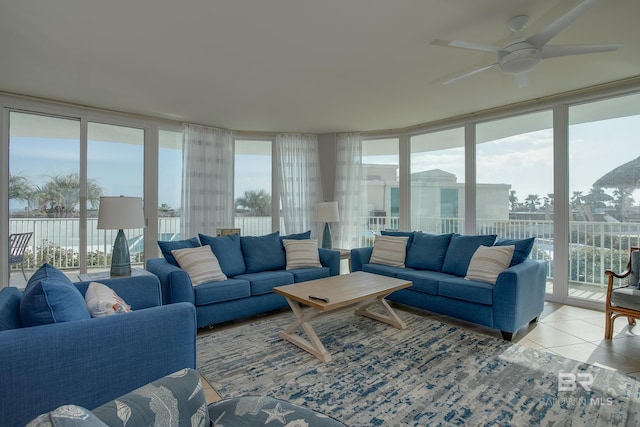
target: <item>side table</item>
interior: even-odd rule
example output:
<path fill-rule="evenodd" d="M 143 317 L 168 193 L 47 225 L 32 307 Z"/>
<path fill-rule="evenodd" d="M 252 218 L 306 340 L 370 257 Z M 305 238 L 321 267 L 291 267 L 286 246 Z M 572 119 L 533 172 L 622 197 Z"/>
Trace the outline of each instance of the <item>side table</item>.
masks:
<path fill-rule="evenodd" d="M 124 277 L 132 277 L 139 276 L 152 275 L 154 274 L 142 268 L 132 268 L 130 275 L 124 276 L 111 276 L 109 271 L 104 271 L 92 273 L 86 273 L 77 275 L 80 281 L 97 281 L 105 279 Z"/>
<path fill-rule="evenodd" d="M 352 272 L 351 261 L 351 250 L 349 249 L 334 248 L 334 250 L 338 251 L 340 254 L 340 260 L 348 260 L 348 263 L 349 273 Z"/>

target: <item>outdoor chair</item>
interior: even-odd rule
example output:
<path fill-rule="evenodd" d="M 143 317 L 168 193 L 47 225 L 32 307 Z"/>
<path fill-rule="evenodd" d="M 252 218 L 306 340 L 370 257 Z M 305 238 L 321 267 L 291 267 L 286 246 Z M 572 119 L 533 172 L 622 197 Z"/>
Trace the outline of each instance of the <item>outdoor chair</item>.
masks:
<path fill-rule="evenodd" d="M 11 234 L 9 237 L 9 265 L 20 264 L 23 276 L 25 280 L 27 280 L 26 275 L 24 269 L 24 253 L 33 234 L 33 232 L 29 232 L 25 233 L 21 233 Z"/>
<path fill-rule="evenodd" d="M 629 326 L 635 325 L 636 319 L 640 319 L 640 291 L 639 287 L 640 261 L 640 252 L 638 247 L 631 247 L 629 260 L 625 271 L 618 274 L 609 269 L 604 272 L 608 277 L 608 288 L 607 288 L 605 312 L 606 316 L 605 325 L 605 339 L 611 339 L 613 334 L 613 328 L 614 320 L 621 316 L 627 316 Z M 614 288 L 614 279 L 624 279 L 628 278 L 623 285 Z"/>

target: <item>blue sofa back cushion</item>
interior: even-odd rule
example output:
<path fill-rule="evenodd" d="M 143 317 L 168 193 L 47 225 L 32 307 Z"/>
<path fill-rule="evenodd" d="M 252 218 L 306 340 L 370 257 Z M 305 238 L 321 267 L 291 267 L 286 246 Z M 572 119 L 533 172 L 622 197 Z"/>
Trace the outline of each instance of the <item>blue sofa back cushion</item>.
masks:
<path fill-rule="evenodd" d="M 168 241 L 157 241 L 162 254 L 166 260 L 166 261 L 175 266 L 179 266 L 177 261 L 170 251 L 174 250 L 188 248 L 193 248 L 200 247 L 201 244 L 197 237 L 194 237 L 186 240 Z"/>
<path fill-rule="evenodd" d="M 412 242 L 408 247 L 405 263 L 406 267 L 434 271 L 440 271 L 443 265 L 445 257 L 453 233 L 439 235 L 417 232 L 414 233 Z"/>
<path fill-rule="evenodd" d="M 245 273 L 246 267 L 241 246 L 239 234 L 234 234 L 227 236 L 214 237 L 200 234 L 198 236 L 202 245 L 209 245 L 217 259 L 223 272 L 227 277 L 231 277 Z"/>
<path fill-rule="evenodd" d="M 528 257 L 533 247 L 535 240 L 535 236 L 530 238 L 520 239 L 500 239 L 495 242 L 494 246 L 505 246 L 514 245 L 515 247 L 512 259 L 510 265 L 510 267 L 521 263 L 525 261 Z"/>
<path fill-rule="evenodd" d="M 83 296 L 77 288 L 62 272 L 45 263 L 29 280 L 20 303 L 20 314 L 23 327 L 28 327 L 46 324 L 82 320 L 91 318 Z"/>
<path fill-rule="evenodd" d="M 407 249 L 411 246 L 413 239 L 415 233 L 421 233 L 418 231 L 419 232 L 413 231 L 398 231 L 382 230 L 381 229 L 380 234 L 384 236 L 405 237 L 410 237 L 407 241 Z"/>
<path fill-rule="evenodd" d="M 285 269 L 286 265 L 286 255 L 280 238 L 279 231 L 263 236 L 244 236 L 240 237 L 241 245 L 247 273 L 254 273 L 259 272 Z"/>
<path fill-rule="evenodd" d="M 442 267 L 442 272 L 462 277 L 466 275 L 471 258 L 480 245 L 493 246 L 496 239 L 497 235 L 461 235 L 456 233 L 451 236 L 450 243 L 448 247 Z"/>
<path fill-rule="evenodd" d="M 300 233 L 296 233 L 282 236 L 280 236 L 280 240 L 309 240 L 311 235 L 311 230 L 308 230 L 308 231 Z"/>
<path fill-rule="evenodd" d="M 20 302 L 23 294 L 22 291 L 15 287 L 7 287 L 0 290 L 0 331 L 22 328 L 22 324 L 20 316 Z"/>

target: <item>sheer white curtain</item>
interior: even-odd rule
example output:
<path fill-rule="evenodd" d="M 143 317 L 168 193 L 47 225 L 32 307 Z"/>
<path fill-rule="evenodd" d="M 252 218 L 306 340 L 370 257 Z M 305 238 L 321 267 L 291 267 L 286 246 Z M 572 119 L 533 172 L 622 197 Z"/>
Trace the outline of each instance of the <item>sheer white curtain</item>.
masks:
<path fill-rule="evenodd" d="M 182 208 L 181 227 L 181 237 L 186 240 L 200 233 L 215 236 L 216 228 L 228 228 L 233 227 L 233 164 L 232 131 L 189 124 L 184 124 L 184 131 Z"/>
<path fill-rule="evenodd" d="M 335 199 L 338 203 L 341 220 L 334 233 L 334 241 L 336 247 L 348 249 L 359 247 L 359 240 L 362 227 L 361 223 L 363 202 L 366 198 L 366 187 L 362 185 L 362 142 L 360 133 L 344 133 L 337 135 L 336 146 L 336 162 Z"/>
<path fill-rule="evenodd" d="M 282 234 L 298 233 L 311 229 L 314 237 L 318 236 L 317 225 L 314 221 L 314 207 L 316 202 L 323 201 L 322 194 L 318 149 L 318 140 L 317 135 L 289 134 L 278 134 L 275 141 L 276 165 L 276 174 L 279 184 L 284 230 L 280 230 Z"/>

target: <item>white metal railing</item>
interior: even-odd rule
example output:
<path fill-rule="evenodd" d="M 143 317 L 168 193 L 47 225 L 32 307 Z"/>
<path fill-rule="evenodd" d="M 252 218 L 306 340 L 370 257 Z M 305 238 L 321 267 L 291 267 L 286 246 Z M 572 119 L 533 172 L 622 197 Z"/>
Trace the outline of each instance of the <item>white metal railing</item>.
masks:
<path fill-rule="evenodd" d="M 629 247 L 640 246 L 640 223 L 573 222 L 569 223 L 569 282 L 605 287 L 604 269 L 610 268 L 620 272 L 626 267 Z M 25 269 L 32 269 L 46 261 L 61 269 L 78 269 L 79 233 L 79 220 L 71 218 L 10 218 L 10 233 L 33 232 L 34 236 L 29 243 L 25 259 Z M 552 278 L 553 242 L 553 222 L 546 220 L 482 220 L 477 221 L 476 234 L 496 234 L 501 238 L 519 239 L 529 237 L 536 237 L 536 243 L 530 255 L 535 259 L 548 259 L 549 263 L 548 277 Z M 110 255 L 117 230 L 97 230 L 97 219 L 88 219 L 87 224 L 87 236 L 88 264 L 92 267 L 107 267 L 110 263 Z M 362 229 L 358 237 L 359 246 L 373 245 L 374 236 L 384 230 L 399 230 L 399 217 L 362 217 Z M 415 229 L 434 234 L 454 232 L 464 232 L 464 218 L 419 218 L 414 220 Z M 242 229 L 242 235 L 263 235 L 272 232 L 271 217 L 236 217 L 233 226 Z M 180 217 L 160 217 L 158 240 L 180 240 Z M 143 229 L 125 231 L 129 239 L 132 262 L 139 263 L 144 261 Z"/>

